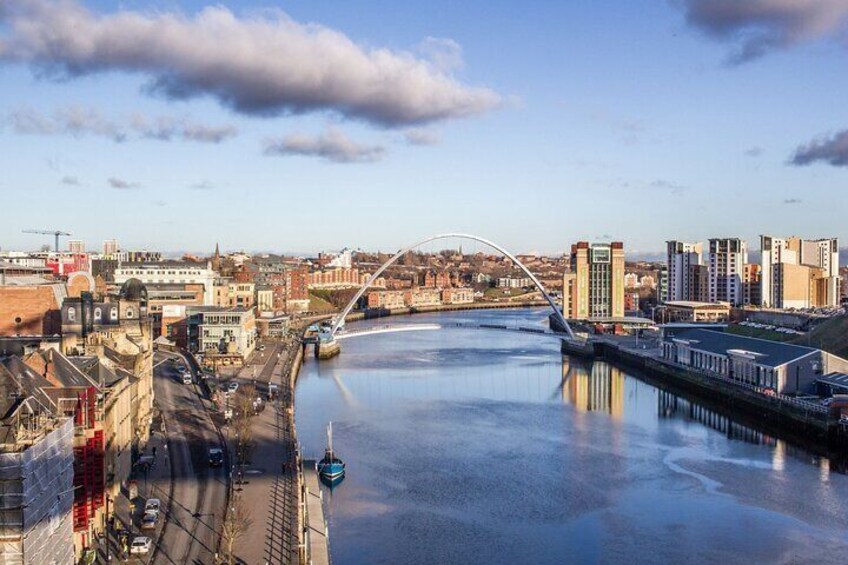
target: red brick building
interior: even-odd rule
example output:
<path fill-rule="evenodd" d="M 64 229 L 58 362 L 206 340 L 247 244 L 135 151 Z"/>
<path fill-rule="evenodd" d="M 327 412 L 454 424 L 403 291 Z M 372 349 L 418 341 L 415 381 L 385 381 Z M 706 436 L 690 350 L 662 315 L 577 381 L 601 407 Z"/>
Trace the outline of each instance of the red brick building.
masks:
<path fill-rule="evenodd" d="M 40 284 L 37 280 L 33 280 L 31 284 L 21 284 L 0 286 L 0 336 L 33 335 L 53 335 L 61 332 L 61 305 L 66 293 L 65 285 L 61 283 L 52 283 Z"/>

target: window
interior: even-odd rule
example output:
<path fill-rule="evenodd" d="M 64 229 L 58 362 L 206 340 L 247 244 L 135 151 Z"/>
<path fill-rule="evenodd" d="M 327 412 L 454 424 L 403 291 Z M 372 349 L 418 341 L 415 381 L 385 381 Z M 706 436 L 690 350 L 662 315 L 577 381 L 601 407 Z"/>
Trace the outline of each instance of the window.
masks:
<path fill-rule="evenodd" d="M 97 307 L 94 311 L 94 317 L 95 321 L 100 321 L 102 318 L 102 312 L 101 308 Z"/>
<path fill-rule="evenodd" d="M 133 309 L 130 308 L 126 310 L 126 317 L 131 319 L 134 315 Z"/>
<path fill-rule="evenodd" d="M 118 317 L 118 311 L 116 307 L 112 307 L 110 310 L 110 319 L 113 321 L 117 321 Z"/>
<path fill-rule="evenodd" d="M 68 320 L 72 322 L 75 321 L 75 308 L 71 307 L 70 307 L 67 312 Z"/>

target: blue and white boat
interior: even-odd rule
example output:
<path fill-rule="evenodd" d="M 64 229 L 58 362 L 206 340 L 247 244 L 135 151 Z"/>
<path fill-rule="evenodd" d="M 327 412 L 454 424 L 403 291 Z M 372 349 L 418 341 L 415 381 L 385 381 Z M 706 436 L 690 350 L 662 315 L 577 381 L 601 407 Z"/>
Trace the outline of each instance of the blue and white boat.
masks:
<path fill-rule="evenodd" d="M 332 421 L 328 426 L 328 445 L 323 458 L 317 463 L 316 467 L 320 478 L 331 486 L 335 486 L 344 478 L 345 472 L 345 463 L 334 454 L 332 443 Z"/>

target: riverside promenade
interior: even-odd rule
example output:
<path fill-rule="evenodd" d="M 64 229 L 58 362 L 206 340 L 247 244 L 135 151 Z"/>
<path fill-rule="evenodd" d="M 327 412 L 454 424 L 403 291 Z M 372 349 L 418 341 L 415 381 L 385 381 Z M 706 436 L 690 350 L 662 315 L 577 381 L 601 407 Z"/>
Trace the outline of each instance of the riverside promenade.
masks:
<path fill-rule="evenodd" d="M 305 542 L 308 549 L 308 562 L 312 565 L 329 565 L 329 551 L 328 530 L 323 510 L 323 495 L 321 489 L 315 460 L 307 460 L 303 462 L 304 492 L 306 512 L 304 528 L 305 534 Z"/>
<path fill-rule="evenodd" d="M 257 391 L 267 391 L 270 383 L 278 386 L 279 396 L 271 401 L 267 401 L 252 423 L 253 447 L 243 469 L 235 469 L 234 490 L 249 511 L 250 525 L 235 543 L 235 553 L 239 562 L 252 565 L 301 563 L 300 518 L 299 514 L 301 482 L 297 460 L 297 445 L 294 424 L 293 400 L 296 369 L 301 353 L 300 339 L 292 339 L 278 349 L 279 355 L 272 355 L 256 380 Z M 232 461 L 235 461 L 235 441 L 230 433 L 229 447 Z M 241 376 L 245 379 L 253 375 L 253 367 L 243 368 Z"/>

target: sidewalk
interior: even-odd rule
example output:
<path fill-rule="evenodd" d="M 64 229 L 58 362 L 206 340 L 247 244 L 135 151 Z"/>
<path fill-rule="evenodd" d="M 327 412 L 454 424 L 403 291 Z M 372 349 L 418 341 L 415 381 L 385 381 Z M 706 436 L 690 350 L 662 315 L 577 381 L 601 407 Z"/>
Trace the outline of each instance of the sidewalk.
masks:
<path fill-rule="evenodd" d="M 272 402 L 267 402 L 265 408 L 255 419 L 253 425 L 253 435 L 255 446 L 249 463 L 245 465 L 242 484 L 235 484 L 236 494 L 243 497 L 246 506 L 250 508 L 253 525 L 236 543 L 236 553 L 243 562 L 250 564 L 272 563 L 277 564 L 298 562 L 297 479 L 295 468 L 295 449 L 290 409 L 291 405 L 287 370 L 289 365 L 287 352 L 296 351 L 296 347 L 281 350 L 281 356 L 271 355 L 272 371 L 262 371 L 263 375 L 270 372 L 268 382 L 278 385 L 280 396 Z M 236 460 L 234 446 L 230 445 L 232 461 Z"/>
<path fill-rule="evenodd" d="M 155 555 L 157 543 L 167 516 L 172 487 L 170 462 L 167 444 L 159 426 L 161 420 L 157 419 L 154 428 L 156 432 L 152 434 L 147 446 L 139 458 L 152 457 L 152 462 L 145 472 L 143 466 L 137 463 L 128 484 L 122 485 L 118 497 L 112 503 L 111 510 L 114 517 L 114 526 L 108 529 L 109 549 L 103 544 L 99 549 L 98 558 L 101 563 L 120 561 L 126 561 L 134 563 L 150 563 Z M 118 535 L 119 529 L 127 533 L 127 544 L 131 543 L 134 537 L 142 535 L 153 539 L 153 545 L 148 555 L 132 555 L 124 559 Z M 161 502 L 160 517 L 155 530 L 139 530 L 145 502 L 150 498 L 158 498 Z M 134 500 L 129 500 L 129 484 L 133 480 L 137 486 L 138 495 Z"/>

